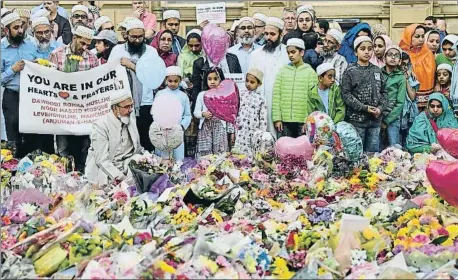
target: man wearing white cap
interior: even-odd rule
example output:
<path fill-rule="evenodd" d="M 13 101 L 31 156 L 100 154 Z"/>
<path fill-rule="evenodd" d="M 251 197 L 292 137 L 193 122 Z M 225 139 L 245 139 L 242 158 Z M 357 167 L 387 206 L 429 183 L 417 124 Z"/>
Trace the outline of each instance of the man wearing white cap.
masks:
<path fill-rule="evenodd" d="M 122 180 L 128 179 L 129 175 L 128 163 L 138 155 L 144 152 L 140 144 L 139 137 L 134 114 L 132 114 L 134 105 L 129 89 L 121 89 L 111 94 L 111 111 L 107 114 L 99 118 L 93 125 L 91 135 L 91 144 L 86 163 L 85 173 L 90 183 L 97 184 L 106 184 L 115 179 Z"/>
<path fill-rule="evenodd" d="M 132 3 L 133 13 L 133 17 L 139 19 L 143 22 L 145 29 L 145 35 L 146 39 L 149 39 L 153 37 L 156 31 L 157 27 L 157 20 L 156 15 L 147 11 L 147 1 L 137 1 L 133 0 Z"/>
<path fill-rule="evenodd" d="M 261 47 L 255 43 L 254 44 L 255 38 L 255 27 L 254 20 L 249 17 L 245 17 L 240 19 L 237 27 L 238 33 L 237 35 L 238 39 L 238 43 L 230 48 L 229 48 L 228 52 L 236 55 L 239 61 L 243 74 L 247 74 L 251 54 L 254 50 Z"/>
<path fill-rule="evenodd" d="M 151 151 L 154 149 L 149 139 L 148 131 L 152 121 L 152 117 L 150 112 L 153 101 L 153 89 L 150 89 L 143 86 L 137 78 L 136 71 L 136 62 L 143 57 L 158 56 L 156 49 L 150 46 L 145 43 L 145 32 L 143 22 L 135 18 L 125 22 L 127 43 L 115 45 L 110 55 L 109 61 L 116 61 L 120 60 L 121 64 L 126 67 L 127 72 L 131 79 L 131 90 L 135 103 L 135 113 L 137 117 L 137 126 L 139 130 L 140 140 L 141 144 L 146 150 Z"/>
<path fill-rule="evenodd" d="M 51 30 L 53 33 L 53 37 L 52 35 L 53 40 L 57 40 L 58 38 L 62 37 L 63 44 L 69 44 L 72 39 L 72 31 L 69 20 L 65 18 L 58 13 L 58 1 L 44 1 L 43 4 L 44 8 L 50 12 L 49 18 L 51 25 Z"/>
<path fill-rule="evenodd" d="M 264 32 L 266 24 L 268 18 L 265 14 L 261 13 L 256 13 L 251 17 L 254 19 L 255 25 L 255 39 L 256 37 L 255 43 L 256 43 L 261 46 L 265 44 L 264 36 Z"/>
<path fill-rule="evenodd" d="M 24 60 L 33 61 L 37 58 L 36 48 L 34 44 L 24 40 L 24 32 L 22 20 L 17 13 L 12 12 L 6 15 L 0 20 L 6 32 L 6 37 L 1 40 L 1 84 L 4 89 L 2 107 L 5 119 L 7 136 L 9 141 L 15 142 L 16 148 L 16 157 L 21 158 L 31 151 L 26 150 L 27 146 L 22 142 L 23 134 L 19 132 L 19 99 L 20 77 L 20 73 L 24 68 L 25 64 Z"/>
<path fill-rule="evenodd" d="M 50 54 L 49 60 L 57 66 L 57 70 L 65 72 L 71 72 L 86 71 L 99 66 L 99 62 L 96 56 L 88 50 L 88 47 L 92 41 L 93 37 L 93 30 L 83 26 L 78 26 L 75 31 L 70 44 L 59 47 Z M 83 172 L 89 146 L 89 136 L 62 135 L 64 136 L 57 135 L 57 148 L 59 156 L 74 156 L 76 167 L 79 171 Z M 81 61 L 75 61 L 74 56 L 80 57 Z"/>
<path fill-rule="evenodd" d="M 72 28 L 72 32 L 74 32 L 78 26 L 82 26 L 90 28 L 88 25 L 89 14 L 89 10 L 86 6 L 82 5 L 74 5 L 71 10 L 70 23 Z"/>
<path fill-rule="evenodd" d="M 96 35 L 103 30 L 110 30 L 114 31 L 114 25 L 111 19 L 107 16 L 101 16 L 94 22 L 94 26 L 96 34 Z"/>
<path fill-rule="evenodd" d="M 172 52 L 177 55 L 179 55 L 182 49 L 186 43 L 186 40 L 178 35 L 178 34 L 180 27 L 180 15 L 179 11 L 175 10 L 167 10 L 163 12 L 163 17 L 162 24 L 164 29 L 169 30 L 173 33 Z"/>
<path fill-rule="evenodd" d="M 45 17 L 39 17 L 32 20 L 32 33 L 37 43 L 37 48 L 38 58 L 48 59 L 50 54 L 57 48 L 63 45 L 56 41 L 51 39 L 52 34 L 49 20 Z"/>
<path fill-rule="evenodd" d="M 336 73 L 335 75 L 336 83 L 339 84 L 341 83 L 343 74 L 346 69 L 348 65 L 346 58 L 339 54 L 337 54 L 344 36 L 341 32 L 335 29 L 329 29 L 323 41 L 324 45 L 322 50 L 319 55 L 324 59 L 322 63 L 329 63 L 333 65 L 335 69 Z"/>
<path fill-rule="evenodd" d="M 281 37 L 284 24 L 282 20 L 271 16 L 267 21 L 264 34 L 264 38 L 267 43 L 261 48 L 256 49 L 251 55 L 249 68 L 256 68 L 260 70 L 264 73 L 264 78 L 259 92 L 263 93 L 266 98 L 268 109 L 268 126 L 269 130 L 274 137 L 276 136 L 276 131 L 273 124 L 272 117 L 272 102 L 273 88 L 276 76 L 280 68 L 290 62 L 287 53 L 285 45 L 281 44 Z"/>

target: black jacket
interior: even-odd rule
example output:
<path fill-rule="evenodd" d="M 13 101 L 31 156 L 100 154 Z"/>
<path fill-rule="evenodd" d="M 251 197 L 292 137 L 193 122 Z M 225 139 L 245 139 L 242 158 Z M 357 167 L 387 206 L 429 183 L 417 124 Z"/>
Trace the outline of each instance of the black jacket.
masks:
<path fill-rule="evenodd" d="M 56 40 L 60 37 L 62 37 L 63 44 L 67 45 L 71 42 L 72 38 L 72 33 L 70 24 L 68 20 L 58 14 L 57 14 L 56 18 L 52 21 L 50 22 L 54 22 L 58 26 L 58 30 Z"/>
<path fill-rule="evenodd" d="M 296 29 L 290 32 L 289 32 L 283 37 L 282 42 L 282 43 L 286 45 L 288 40 L 292 38 L 295 38 L 302 39 L 303 34 L 308 33 L 303 31 L 298 28 L 296 28 Z"/>
<path fill-rule="evenodd" d="M 202 91 L 209 90 L 205 83 L 203 83 L 203 80 L 210 68 L 209 64 L 206 57 L 201 57 L 196 60 L 193 65 L 193 72 L 191 82 L 193 84 L 191 100 L 192 103 L 196 103 L 195 102 L 199 93 Z M 236 55 L 230 53 L 226 53 L 226 59 L 228 64 L 229 72 L 232 73 L 242 73 L 242 70 L 240 64 Z"/>

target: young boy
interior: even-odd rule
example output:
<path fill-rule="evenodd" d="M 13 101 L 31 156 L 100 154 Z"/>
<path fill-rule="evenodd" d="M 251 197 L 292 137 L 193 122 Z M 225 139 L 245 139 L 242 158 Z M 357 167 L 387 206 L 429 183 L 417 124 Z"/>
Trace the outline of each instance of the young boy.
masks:
<path fill-rule="evenodd" d="M 416 100 L 416 93 L 420 85 L 418 81 L 413 73 L 409 55 L 403 51 L 401 54 L 401 70 L 403 71 L 404 77 L 406 81 L 406 89 L 407 93 L 402 113 L 400 122 L 401 132 L 402 146 L 405 147 L 407 138 L 408 132 L 414 121 L 419 112 Z"/>
<path fill-rule="evenodd" d="M 339 122 L 344 120 L 345 116 L 345 106 L 341 96 L 340 88 L 335 82 L 336 71 L 332 63 L 323 63 L 317 67 L 318 85 L 313 88 L 310 93 L 308 104 L 308 112 L 311 113 L 315 111 L 320 111 L 324 112 L 330 116 L 335 124 Z"/>
<path fill-rule="evenodd" d="M 156 94 L 155 99 L 162 95 L 173 95 L 179 99 L 182 105 L 182 118 L 180 124 L 185 132 L 190 124 L 192 116 L 191 117 L 190 102 L 188 96 L 183 92 L 178 89 L 182 78 L 181 69 L 177 66 L 169 66 L 166 71 L 166 83 L 167 87 Z M 178 161 L 182 161 L 184 158 L 184 142 L 180 146 L 173 150 L 173 156 L 174 160 Z M 169 156 L 167 151 L 161 151 L 156 148 L 156 153 L 157 155 L 165 158 Z"/>
<path fill-rule="evenodd" d="M 386 65 L 382 68 L 383 78 L 386 82 L 387 100 L 386 108 L 383 112 L 383 121 L 382 128 L 385 129 L 389 146 L 397 145 L 402 145 L 400 133 L 400 121 L 406 98 L 407 88 L 406 80 L 403 73 L 400 68 L 402 50 L 396 45 L 388 46 L 385 52 L 385 61 Z"/>
<path fill-rule="evenodd" d="M 343 74 L 341 86 L 342 98 L 346 106 L 346 120 L 354 126 L 358 132 L 363 142 L 364 151 L 371 152 L 379 152 L 379 141 L 381 122 L 381 115 L 386 103 L 386 93 L 385 84 L 381 70 L 376 66 L 369 62 L 373 52 L 372 40 L 366 36 L 360 36 L 355 39 L 354 46 L 354 51 L 357 58 L 357 62 L 350 64 Z"/>
<path fill-rule="evenodd" d="M 287 52 L 291 63 L 282 67 L 277 74 L 273 91 L 272 118 L 279 137 L 283 136 L 296 137 L 300 136 L 305 119 L 309 114 L 307 107 L 308 97 L 311 91 L 316 85 L 318 81 L 317 75 L 313 70 L 310 65 L 304 63 L 302 59 L 305 47 L 303 40 L 295 38 L 287 40 Z"/>

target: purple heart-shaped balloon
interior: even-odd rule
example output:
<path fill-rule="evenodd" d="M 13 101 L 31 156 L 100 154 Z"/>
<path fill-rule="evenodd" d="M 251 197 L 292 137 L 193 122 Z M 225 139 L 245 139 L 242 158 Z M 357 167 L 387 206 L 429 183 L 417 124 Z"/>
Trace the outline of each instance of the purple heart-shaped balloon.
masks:
<path fill-rule="evenodd" d="M 217 118 L 235 125 L 238 113 L 239 107 L 239 93 L 238 89 L 236 85 L 233 81 L 229 80 L 224 80 L 217 88 L 211 89 L 205 92 L 204 97 L 204 102 L 209 111 Z"/>
<path fill-rule="evenodd" d="M 230 46 L 230 40 L 229 36 L 225 30 L 219 27 L 214 24 L 208 24 L 203 28 L 202 35 L 202 46 L 206 55 L 213 64 L 219 65 L 226 55 L 227 51 Z"/>

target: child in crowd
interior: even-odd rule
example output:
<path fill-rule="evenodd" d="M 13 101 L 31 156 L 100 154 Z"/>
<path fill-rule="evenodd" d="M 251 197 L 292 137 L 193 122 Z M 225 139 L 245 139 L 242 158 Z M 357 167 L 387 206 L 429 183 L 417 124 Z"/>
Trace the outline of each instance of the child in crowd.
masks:
<path fill-rule="evenodd" d="M 167 68 L 166 83 L 167 87 L 165 89 L 158 91 L 155 98 L 156 98 L 162 95 L 173 95 L 179 99 L 182 105 L 182 118 L 180 124 L 184 132 L 190 124 L 192 115 L 191 117 L 190 102 L 188 96 L 183 92 L 178 89 L 181 81 L 182 76 L 180 68 L 177 66 L 171 66 Z M 178 161 L 182 161 L 184 158 L 184 142 L 181 145 L 173 150 L 173 156 L 174 160 Z M 156 154 L 166 159 L 169 155 L 167 151 L 163 151 L 156 149 Z"/>
<path fill-rule="evenodd" d="M 341 86 L 342 98 L 346 106 L 346 120 L 354 126 L 358 132 L 363 142 L 364 151 L 369 152 L 379 152 L 380 133 L 381 121 L 381 115 L 386 103 L 386 90 L 381 69 L 369 62 L 373 52 L 372 40 L 366 36 L 360 36 L 355 39 L 354 44 L 354 50 L 357 58 L 357 62 L 350 64 L 343 74 Z"/>
<path fill-rule="evenodd" d="M 204 97 L 205 91 L 203 91 L 198 94 L 194 111 L 194 116 L 201 121 L 199 121 L 199 127 L 197 143 L 197 151 L 196 156 L 197 158 L 211 154 L 216 154 L 223 153 L 228 151 L 228 140 L 227 133 L 233 133 L 233 127 L 220 119 L 214 118 L 211 112 L 209 112 L 204 102 Z M 221 68 L 213 68 L 206 73 L 203 82 L 207 84 L 207 88 L 212 89 L 217 88 L 224 79 L 224 75 Z"/>
<path fill-rule="evenodd" d="M 303 58 L 303 61 L 308 64 L 315 70 L 323 61 L 323 59 L 315 49 L 317 48 L 318 41 L 319 37 L 317 33 L 311 32 L 309 33 L 304 33 L 302 37 L 303 41 L 304 41 L 305 51 Z"/>
<path fill-rule="evenodd" d="M 406 81 L 406 87 L 407 91 L 403 109 L 401 117 L 401 130 L 402 146 L 405 147 L 407 135 L 409 130 L 413 123 L 415 118 L 419 113 L 419 112 L 416 100 L 416 92 L 419 88 L 420 84 L 413 73 L 409 55 L 403 51 L 401 54 L 401 70 L 403 71 L 404 77 Z"/>
<path fill-rule="evenodd" d="M 402 145 L 400 134 L 400 121 L 406 97 L 407 86 L 405 77 L 400 67 L 402 50 L 397 45 L 393 45 L 386 48 L 384 60 L 386 64 L 382 68 L 383 78 L 386 82 L 387 102 L 385 109 L 383 112 L 383 122 L 382 126 L 386 132 L 387 140 L 389 146 L 398 145 Z"/>
<path fill-rule="evenodd" d="M 273 90 L 272 117 L 275 127 L 278 132 L 278 137 L 284 136 L 297 137 L 301 135 L 302 129 L 305 119 L 309 114 L 307 107 L 308 97 L 312 89 L 317 86 L 318 80 L 317 75 L 310 65 L 304 63 L 302 59 L 305 47 L 303 40 L 295 38 L 287 40 L 287 52 L 291 63 L 280 68 L 275 81 Z"/>
<path fill-rule="evenodd" d="M 261 85 L 263 78 L 263 74 L 258 68 L 252 68 L 247 72 L 245 85 L 248 90 L 240 92 L 240 105 L 239 114 L 237 120 L 237 125 L 238 129 L 236 132 L 235 144 L 232 150 L 233 152 L 251 155 L 251 141 L 254 133 L 258 130 L 267 131 L 267 105 L 264 96 L 257 90 Z"/>
<path fill-rule="evenodd" d="M 452 72 L 453 72 L 452 68 L 453 67 L 446 63 L 444 63 L 437 66 L 436 75 L 436 86 L 435 90 L 444 94 L 446 98 L 450 101 L 451 100 L 450 95 L 450 91 Z"/>
<path fill-rule="evenodd" d="M 308 104 L 308 112 L 311 113 L 315 111 L 323 111 L 331 117 L 335 124 L 345 119 L 345 106 L 341 96 L 340 88 L 335 82 L 336 71 L 332 63 L 323 63 L 317 67 L 318 83 L 310 92 Z"/>

